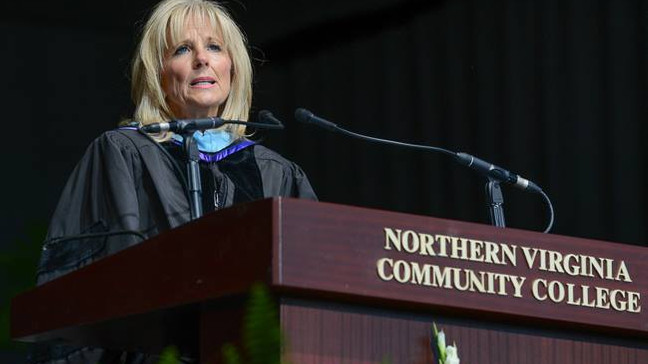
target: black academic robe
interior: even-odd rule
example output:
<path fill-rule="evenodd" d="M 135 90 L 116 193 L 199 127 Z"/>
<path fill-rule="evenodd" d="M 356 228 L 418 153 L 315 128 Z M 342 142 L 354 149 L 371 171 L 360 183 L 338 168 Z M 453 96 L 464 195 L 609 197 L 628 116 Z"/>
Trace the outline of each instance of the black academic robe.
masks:
<path fill-rule="evenodd" d="M 179 226 L 190 220 L 190 208 L 186 185 L 186 172 L 182 147 L 170 142 L 158 143 L 130 127 L 105 132 L 92 142 L 70 176 L 51 220 L 37 273 L 37 284 L 41 284 L 140 242 L 165 230 Z M 276 196 L 317 199 L 307 177 L 299 166 L 265 147 L 243 139 L 217 155 L 205 154 L 207 161 L 200 163 L 203 192 L 203 210 L 207 212 L 242 202 Z M 43 347 L 34 351 L 30 362 L 38 362 L 56 357 L 68 357 L 69 363 L 84 363 L 101 354 L 101 350 L 53 347 Z"/>

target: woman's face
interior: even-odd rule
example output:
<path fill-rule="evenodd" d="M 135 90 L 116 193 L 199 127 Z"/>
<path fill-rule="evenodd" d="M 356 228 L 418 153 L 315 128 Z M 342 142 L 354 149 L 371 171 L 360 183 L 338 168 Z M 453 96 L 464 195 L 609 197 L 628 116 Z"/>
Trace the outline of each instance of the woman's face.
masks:
<path fill-rule="evenodd" d="M 170 46 L 165 55 L 162 73 L 162 88 L 166 98 L 176 118 L 202 118 L 218 115 L 219 108 L 227 99 L 230 89 L 230 75 L 232 64 L 229 54 L 226 52 L 220 32 L 209 25 L 209 22 L 196 21 L 190 18 L 186 23 L 178 43 Z"/>

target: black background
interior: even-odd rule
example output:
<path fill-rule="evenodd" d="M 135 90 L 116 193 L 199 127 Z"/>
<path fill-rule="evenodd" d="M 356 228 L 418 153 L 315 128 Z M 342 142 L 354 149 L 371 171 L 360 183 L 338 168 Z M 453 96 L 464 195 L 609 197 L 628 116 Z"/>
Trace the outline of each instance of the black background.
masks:
<path fill-rule="evenodd" d="M 646 197 L 645 107 L 648 4 L 644 1 L 521 1 L 340 1 L 231 1 L 227 5 L 248 36 L 256 71 L 253 119 L 259 109 L 268 109 L 286 122 L 286 131 L 258 134 L 269 145 L 300 164 L 307 172 L 321 200 L 488 224 L 482 178 L 445 156 L 374 145 L 294 122 L 293 109 L 303 106 L 347 129 L 371 135 L 467 152 L 507 168 L 540 184 L 554 203 L 557 217 L 553 233 L 645 245 Z M 4 109 L 2 242 L 14 240 L 29 221 L 48 221 L 67 176 L 90 141 L 133 111 L 129 96 L 128 68 L 139 22 L 155 1 L 79 2 L 71 1 L 3 4 L 1 19 L 0 93 Z M 547 223 L 547 208 L 539 196 L 504 187 L 507 226 L 541 231 Z"/>
<path fill-rule="evenodd" d="M 270 1 L 250 0 L 225 3 L 248 36 L 255 69 L 253 120 L 260 109 L 269 109 L 286 124 L 286 131 L 257 134 L 265 143 L 302 166 L 322 201 L 341 203 L 488 224 L 483 178 L 445 156 L 372 144 L 297 123 L 292 112 L 302 106 L 350 130 L 379 137 L 467 152 L 521 174 L 542 186 L 554 204 L 556 222 L 552 233 L 647 246 L 646 107 L 648 39 L 648 1 L 613 0 L 474 0 Z M 0 248 L 20 239 L 33 224 L 47 224 L 68 175 L 92 139 L 131 113 L 128 68 L 139 22 L 156 1 L 124 0 L 101 2 L 69 0 L 44 2 L 8 1 L 0 8 L 0 90 L 3 170 Z M 506 226 L 541 231 L 547 224 L 547 208 L 541 197 L 504 186 Z"/>
<path fill-rule="evenodd" d="M 226 4 L 249 37 L 256 72 L 253 119 L 259 109 L 269 109 L 286 123 L 286 131 L 257 134 L 268 144 L 304 167 L 321 200 L 488 224 L 482 177 L 458 165 L 446 156 L 366 143 L 294 122 L 293 109 L 302 106 L 348 129 L 370 135 L 471 153 L 522 175 L 541 185 L 553 201 L 557 216 L 553 233 L 645 245 L 646 197 L 645 107 L 648 4 L 644 1 L 461 1 L 326 1 L 231 2 Z M 126 0 L 100 3 L 74 1 L 4 4 L 1 18 L 0 94 L 4 106 L 2 243 L 15 239 L 30 221 L 48 221 L 68 174 L 91 140 L 133 111 L 129 96 L 128 66 L 136 37 L 137 23 L 155 2 Z M 547 223 L 547 208 L 539 196 L 504 187 L 507 226 L 541 231 Z"/>

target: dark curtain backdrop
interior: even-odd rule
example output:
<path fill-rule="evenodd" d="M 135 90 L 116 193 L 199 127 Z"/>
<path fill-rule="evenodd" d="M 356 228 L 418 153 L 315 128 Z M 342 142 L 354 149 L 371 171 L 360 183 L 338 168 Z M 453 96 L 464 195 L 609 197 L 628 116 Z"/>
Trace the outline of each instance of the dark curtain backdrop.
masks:
<path fill-rule="evenodd" d="M 306 170 L 321 200 L 488 224 L 483 178 L 445 156 L 368 143 L 295 122 L 294 109 L 302 106 L 352 131 L 379 137 L 467 152 L 521 174 L 542 186 L 554 204 L 556 221 L 553 233 L 646 245 L 646 118 L 648 1 L 541 0 L 353 1 L 249 1 L 229 1 L 228 5 L 249 36 L 256 72 L 253 118 L 259 109 L 269 109 L 286 124 L 286 131 L 257 134 L 267 144 L 297 162 Z M 31 222 L 47 222 L 67 177 L 92 138 L 130 114 L 128 67 L 137 21 L 155 1 L 119 1 L 96 4 L 70 0 L 57 2 L 3 4 L 0 17 L 1 71 L 0 93 L 4 107 L 4 195 L 2 243 L 15 240 Z M 547 223 L 548 210 L 541 197 L 504 186 L 507 226 L 541 231 Z"/>
<path fill-rule="evenodd" d="M 513 1 L 415 1 L 390 3 L 307 24 L 290 33 L 265 40 L 260 47 L 267 62 L 258 68 L 256 108 L 268 108 L 285 119 L 288 127 L 285 134 L 268 136 L 268 141 L 299 161 L 309 174 L 322 200 L 470 221 L 488 223 L 484 191 L 484 179 L 445 156 L 376 145 L 295 123 L 291 113 L 297 107 L 304 107 L 348 129 L 376 136 L 468 152 L 525 176 L 542 186 L 553 202 L 556 211 L 554 233 L 645 245 L 647 213 L 646 204 L 646 69 L 648 4 L 644 1 Z M 547 222 L 547 208 L 540 196 L 504 187 L 506 225 L 522 229 L 542 230 Z"/>
<path fill-rule="evenodd" d="M 647 112 L 648 0 L 374 0 L 359 1 L 235 0 L 227 4 L 248 35 L 256 71 L 253 119 L 259 110 L 268 109 L 285 122 L 286 131 L 255 134 L 265 143 L 304 167 L 321 200 L 325 201 L 488 224 L 483 178 L 443 155 L 372 144 L 297 123 L 292 116 L 296 107 L 304 107 L 352 131 L 384 138 L 468 152 L 533 180 L 545 190 L 556 208 L 554 233 L 647 246 Z M 128 67 L 136 36 L 137 20 L 144 16 L 154 0 L 117 0 L 103 3 L 64 0 L 27 2 L 7 1 L 0 4 L 0 102 L 3 107 L 2 158 L 3 162 L 0 252 L 5 262 L 20 256 L 28 243 L 39 245 L 40 227 L 48 222 L 68 175 L 92 139 L 131 113 Z M 548 210 L 541 197 L 505 186 L 504 209 L 508 227 L 543 231 L 548 221 Z M 31 280 L 0 265 L 0 323 L 6 322 L 8 298 L 24 287 L 19 282 Z M 25 356 L 0 347 L 0 362 L 20 362 Z M 19 271 L 30 276 L 31 265 Z"/>

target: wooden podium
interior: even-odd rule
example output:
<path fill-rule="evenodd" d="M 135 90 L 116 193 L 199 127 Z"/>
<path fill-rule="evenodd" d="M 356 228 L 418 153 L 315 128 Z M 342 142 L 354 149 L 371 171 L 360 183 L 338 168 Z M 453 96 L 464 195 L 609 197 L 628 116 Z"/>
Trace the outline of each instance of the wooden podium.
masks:
<path fill-rule="evenodd" d="M 569 237 L 320 202 L 275 198 L 244 204 L 215 212 L 15 297 L 12 302 L 11 335 L 16 341 L 52 341 L 156 352 L 170 343 L 200 356 L 200 364 L 220 362 L 222 343 L 239 339 L 245 295 L 255 281 L 268 283 L 278 298 L 281 325 L 289 341 L 284 356 L 295 364 L 324 363 L 379 363 L 385 358 L 391 363 L 434 363 L 430 345 L 432 322 L 445 331 L 449 343 L 456 342 L 461 363 L 517 363 L 648 364 L 648 248 Z"/>

